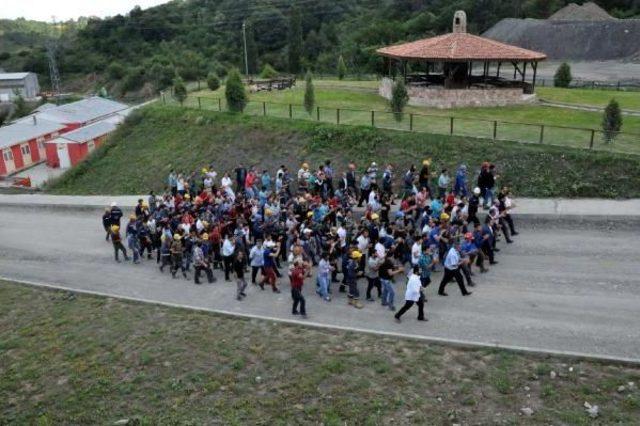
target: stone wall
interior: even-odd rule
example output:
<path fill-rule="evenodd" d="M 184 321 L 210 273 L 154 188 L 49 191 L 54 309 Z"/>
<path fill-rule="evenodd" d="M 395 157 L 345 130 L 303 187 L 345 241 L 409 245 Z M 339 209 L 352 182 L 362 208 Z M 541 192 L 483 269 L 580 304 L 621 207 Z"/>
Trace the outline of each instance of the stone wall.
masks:
<path fill-rule="evenodd" d="M 408 85 L 407 89 L 409 96 L 409 105 L 439 108 L 472 107 L 503 106 L 531 103 L 535 101 L 535 95 L 524 95 L 521 88 L 461 89 L 445 89 L 442 87 L 416 87 Z M 383 78 L 380 83 L 379 90 L 380 95 L 387 99 L 391 99 L 393 80 L 387 78 Z"/>

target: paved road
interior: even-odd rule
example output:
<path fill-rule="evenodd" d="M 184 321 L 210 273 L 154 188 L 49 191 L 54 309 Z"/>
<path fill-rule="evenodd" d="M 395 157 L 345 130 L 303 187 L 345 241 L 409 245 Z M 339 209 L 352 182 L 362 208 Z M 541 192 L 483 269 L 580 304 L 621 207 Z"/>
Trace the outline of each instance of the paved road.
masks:
<path fill-rule="evenodd" d="M 390 312 L 377 304 L 368 303 L 362 311 L 349 307 L 343 294 L 339 294 L 331 303 L 322 302 L 313 292 L 313 286 L 307 283 L 305 287 L 310 323 L 459 341 L 626 358 L 640 360 L 640 241 L 634 236 L 633 227 L 599 225 L 595 222 L 572 226 L 567 220 L 553 229 L 531 221 L 522 225 L 516 244 L 504 247 L 498 258 L 500 263 L 487 274 L 477 277 L 478 285 L 471 297 L 463 298 L 454 286 L 448 290 L 450 297 L 436 297 L 433 284 L 427 290 L 428 323 L 415 322 L 415 312 L 408 313 L 401 325 L 393 321 Z M 0 275 L 8 278 L 40 282 L 113 295 L 221 311 L 291 320 L 289 293 L 285 291 L 279 295 L 250 286 L 247 299 L 239 303 L 234 298 L 234 285 L 220 280 L 214 285 L 194 286 L 192 282 L 160 274 L 153 262 L 139 265 L 113 263 L 111 246 L 103 240 L 98 212 L 2 206 L 0 210 Z M 403 294 L 404 286 L 400 284 L 398 293 Z"/>

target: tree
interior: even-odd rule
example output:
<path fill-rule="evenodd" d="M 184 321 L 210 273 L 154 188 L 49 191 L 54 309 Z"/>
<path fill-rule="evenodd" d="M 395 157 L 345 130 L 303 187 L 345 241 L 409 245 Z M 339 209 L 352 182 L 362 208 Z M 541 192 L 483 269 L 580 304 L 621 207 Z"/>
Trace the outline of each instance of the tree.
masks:
<path fill-rule="evenodd" d="M 26 103 L 26 102 L 21 94 L 17 94 L 17 96 L 14 101 L 14 105 L 15 107 L 13 115 L 14 118 L 19 118 L 25 116 L 30 113 L 30 109 Z"/>
<path fill-rule="evenodd" d="M 107 74 L 109 78 L 113 80 L 117 80 L 121 79 L 126 75 L 127 71 L 126 69 L 121 63 L 117 62 L 112 62 L 107 68 Z"/>
<path fill-rule="evenodd" d="M 214 73 L 212 72 L 208 74 L 207 79 L 207 84 L 208 88 L 212 91 L 216 91 L 220 86 L 220 81 L 219 77 Z"/>
<path fill-rule="evenodd" d="M 618 102 L 613 98 L 609 103 L 605 109 L 602 124 L 604 139 L 606 143 L 611 143 L 616 137 L 620 130 L 622 126 L 622 116 L 620 108 Z"/>
<path fill-rule="evenodd" d="M 347 68 L 342 55 L 340 55 L 338 59 L 337 68 L 337 72 L 339 80 L 343 80 L 347 72 Z"/>
<path fill-rule="evenodd" d="M 247 60 L 248 70 L 250 75 L 257 73 L 258 67 L 257 61 L 258 55 L 258 48 L 255 39 L 255 33 L 253 25 L 249 22 L 246 27 Z"/>
<path fill-rule="evenodd" d="M 310 71 L 307 71 L 305 78 L 305 82 L 304 105 L 306 111 L 310 114 L 312 113 L 315 103 L 315 96 L 313 83 L 312 79 L 312 75 Z"/>
<path fill-rule="evenodd" d="M 231 112 L 242 112 L 247 104 L 247 96 L 241 76 L 238 70 L 234 68 L 229 72 L 226 83 L 225 94 L 228 107 Z"/>
<path fill-rule="evenodd" d="M 176 77 L 173 84 L 173 95 L 176 100 L 182 105 L 185 100 L 186 100 L 187 96 L 187 90 L 182 78 L 178 77 Z"/>
<path fill-rule="evenodd" d="M 288 58 L 289 72 L 293 74 L 298 74 L 300 71 L 300 64 L 302 53 L 303 44 L 302 37 L 302 22 L 300 13 L 296 7 L 291 12 L 288 37 Z"/>
<path fill-rule="evenodd" d="M 571 69 L 569 65 L 564 61 L 559 67 L 556 72 L 554 76 L 554 86 L 557 87 L 568 88 L 572 80 Z"/>
<path fill-rule="evenodd" d="M 405 85 L 402 79 L 398 79 L 398 80 L 393 86 L 392 92 L 392 96 L 390 102 L 390 107 L 394 114 L 394 118 L 399 122 L 403 120 L 403 110 L 408 102 L 409 98 Z"/>
<path fill-rule="evenodd" d="M 260 78 L 267 79 L 277 78 L 278 74 L 279 74 L 270 64 L 266 63 L 263 68 L 260 74 Z"/>

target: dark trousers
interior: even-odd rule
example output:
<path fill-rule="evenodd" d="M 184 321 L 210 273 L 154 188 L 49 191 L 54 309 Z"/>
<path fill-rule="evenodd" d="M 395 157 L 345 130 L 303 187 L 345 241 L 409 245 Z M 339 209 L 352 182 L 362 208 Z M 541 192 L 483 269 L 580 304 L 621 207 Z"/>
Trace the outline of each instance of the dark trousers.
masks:
<path fill-rule="evenodd" d="M 403 314 L 406 313 L 415 303 L 418 307 L 418 319 L 423 321 L 424 317 L 424 296 L 421 291 L 419 299 L 417 302 L 407 300 L 404 305 L 395 315 L 396 319 L 400 319 Z"/>
<path fill-rule="evenodd" d="M 366 204 L 367 204 L 369 195 L 371 191 L 370 189 L 361 189 L 360 191 L 360 195 L 358 203 L 358 207 L 361 207 L 363 202 Z"/>
<path fill-rule="evenodd" d="M 494 253 L 492 244 L 487 241 L 486 241 L 482 244 L 481 248 L 483 252 L 488 258 L 490 263 L 492 263 L 495 261 L 494 258 Z"/>
<path fill-rule="evenodd" d="M 378 298 L 382 297 L 381 296 L 381 283 L 379 278 L 378 277 L 374 278 L 367 277 L 368 281 L 368 284 L 366 292 L 366 298 L 369 299 L 371 298 L 371 293 L 374 288 L 378 289 L 377 290 Z"/>
<path fill-rule="evenodd" d="M 467 290 L 464 284 L 463 278 L 459 268 L 452 270 L 444 268 L 444 275 L 440 284 L 438 292 L 439 294 L 443 294 L 446 286 L 452 279 L 455 279 L 459 287 L 461 292 L 463 295 L 467 293 Z"/>
<path fill-rule="evenodd" d="M 230 274 L 232 269 L 233 263 L 233 256 L 223 256 L 224 273 L 226 281 L 230 281 Z"/>
<path fill-rule="evenodd" d="M 302 315 L 306 315 L 306 303 L 304 298 L 301 292 L 301 289 L 293 288 L 291 290 L 291 295 L 293 300 L 292 311 L 293 314 L 297 314 L 298 312 Z M 299 311 L 297 310 L 299 305 Z"/>
<path fill-rule="evenodd" d="M 186 270 L 183 261 L 183 255 L 181 254 L 172 254 L 171 257 L 171 266 L 170 270 L 173 275 L 175 275 L 179 269 L 184 273 L 182 274 L 186 274 Z"/>
<path fill-rule="evenodd" d="M 209 283 L 213 283 L 214 281 L 213 273 L 211 269 L 207 264 L 207 266 L 203 265 L 195 265 L 195 269 L 194 280 L 195 283 L 199 285 L 200 281 L 201 272 L 204 271 L 206 275 L 207 279 Z"/>
<path fill-rule="evenodd" d="M 110 226 L 104 226 L 104 227 L 106 234 L 105 240 L 108 241 L 109 241 L 111 233 L 109 227 Z"/>
<path fill-rule="evenodd" d="M 119 262 L 119 251 L 122 251 L 123 255 L 126 261 L 128 258 L 127 253 L 125 248 L 121 241 L 118 241 L 113 243 L 114 248 L 115 260 Z"/>
<path fill-rule="evenodd" d="M 264 271 L 262 266 L 252 266 L 251 281 L 254 284 L 256 284 L 256 279 L 258 271 L 260 271 L 262 275 L 264 275 Z"/>
<path fill-rule="evenodd" d="M 504 217 L 504 221 L 507 223 L 512 235 L 516 233 L 515 226 L 514 228 L 514 223 L 512 217 L 508 214 L 507 213 Z"/>
<path fill-rule="evenodd" d="M 359 300 L 359 292 L 357 284 L 357 280 L 358 279 L 354 278 L 353 279 L 349 279 L 347 280 L 348 290 L 348 298 L 355 300 Z"/>

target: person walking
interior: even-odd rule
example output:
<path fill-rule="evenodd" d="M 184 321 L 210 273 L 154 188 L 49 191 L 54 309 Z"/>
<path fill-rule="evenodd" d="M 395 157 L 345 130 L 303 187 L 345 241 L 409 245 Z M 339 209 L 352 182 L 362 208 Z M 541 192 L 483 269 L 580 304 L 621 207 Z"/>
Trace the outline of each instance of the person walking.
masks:
<path fill-rule="evenodd" d="M 374 288 L 377 289 L 377 295 L 380 299 L 382 292 L 382 288 L 379 275 L 379 268 L 383 261 L 384 261 L 384 257 L 380 257 L 374 246 L 369 249 L 367 264 L 365 276 L 366 276 L 368 283 L 366 293 L 366 300 L 372 302 L 375 300 L 372 297 L 372 291 Z"/>
<path fill-rule="evenodd" d="M 241 301 L 246 295 L 245 290 L 247 286 L 247 283 L 244 276 L 247 265 L 247 260 L 244 251 L 239 250 L 236 255 L 233 262 L 233 268 L 235 272 L 237 279 L 237 285 L 236 300 Z"/>
<path fill-rule="evenodd" d="M 394 301 L 395 293 L 393 279 L 394 276 L 404 271 L 402 266 L 395 268 L 392 258 L 392 252 L 389 252 L 382 263 L 379 268 L 379 275 L 382 286 L 382 298 L 381 302 L 382 306 L 387 306 L 390 310 L 395 311 Z"/>
<path fill-rule="evenodd" d="M 359 291 L 357 285 L 357 275 L 358 267 L 360 260 L 363 256 L 361 252 L 357 250 L 353 250 L 350 257 L 347 262 L 345 275 L 346 281 L 348 288 L 348 304 L 356 308 L 361 309 L 363 306 L 359 299 Z"/>
<path fill-rule="evenodd" d="M 249 259 L 250 265 L 252 269 L 251 276 L 251 280 L 252 284 L 257 285 L 256 278 L 259 271 L 264 277 L 264 252 L 262 240 L 258 239 L 255 245 L 251 249 L 249 253 Z"/>
<path fill-rule="evenodd" d="M 110 233 L 110 228 L 112 224 L 111 213 L 111 209 L 106 207 L 105 211 L 102 216 L 102 224 L 106 234 L 105 241 L 109 242 L 111 231 Z"/>
<path fill-rule="evenodd" d="M 126 250 L 121 240 L 120 231 L 120 227 L 117 225 L 111 225 L 110 230 L 111 234 L 110 236 L 114 249 L 115 258 L 116 262 L 120 263 L 119 256 L 119 251 L 122 251 L 125 261 L 129 260 Z"/>
<path fill-rule="evenodd" d="M 462 275 L 460 271 L 460 267 L 462 260 L 459 252 L 460 246 L 459 242 L 456 241 L 447 252 L 444 263 L 444 275 L 439 286 L 438 295 L 443 296 L 449 296 L 445 291 L 446 285 L 453 279 L 455 279 L 463 296 L 471 295 L 473 293 L 468 291 L 465 286 Z"/>
<path fill-rule="evenodd" d="M 184 247 L 182 241 L 182 236 L 176 232 L 173 237 L 173 241 L 170 248 L 171 258 L 172 262 L 170 270 L 173 278 L 176 278 L 176 276 L 178 269 L 181 269 L 183 275 L 186 280 L 187 276 L 186 271 L 183 261 Z"/>
<path fill-rule="evenodd" d="M 195 271 L 194 276 L 194 280 L 195 284 L 200 284 L 200 276 L 202 271 L 204 271 L 207 277 L 208 282 L 211 284 L 215 281 L 212 270 L 210 265 L 204 254 L 202 241 L 197 240 L 193 249 L 193 260 Z"/>
<path fill-rule="evenodd" d="M 394 316 L 397 322 L 401 322 L 401 318 L 415 303 L 418 307 L 418 314 L 417 321 L 426 321 L 424 314 L 424 303 L 425 299 L 422 290 L 422 282 L 420 276 L 420 267 L 416 265 L 417 266 L 413 266 L 412 272 L 408 279 L 405 296 L 405 304 Z"/>
<path fill-rule="evenodd" d="M 225 281 L 230 281 L 230 274 L 232 270 L 233 266 L 233 257 L 235 250 L 235 239 L 231 238 L 227 233 L 224 238 L 222 246 L 222 254 L 224 269 Z"/>
<path fill-rule="evenodd" d="M 306 309 L 306 302 L 302 294 L 302 288 L 304 283 L 305 271 L 304 265 L 301 262 L 295 261 L 293 267 L 290 280 L 291 284 L 291 294 L 293 302 L 292 307 L 292 315 L 301 315 L 303 318 L 307 318 Z"/>
<path fill-rule="evenodd" d="M 318 264 L 317 276 L 318 288 L 317 293 L 327 302 L 331 301 L 331 298 L 329 294 L 330 275 L 333 268 L 330 263 L 328 251 L 321 254 L 321 258 Z"/>
<path fill-rule="evenodd" d="M 133 255 L 133 264 L 140 264 L 140 251 L 138 233 L 138 224 L 136 215 L 131 215 L 128 222 L 126 229 L 126 235 L 128 247 L 132 251 Z"/>

